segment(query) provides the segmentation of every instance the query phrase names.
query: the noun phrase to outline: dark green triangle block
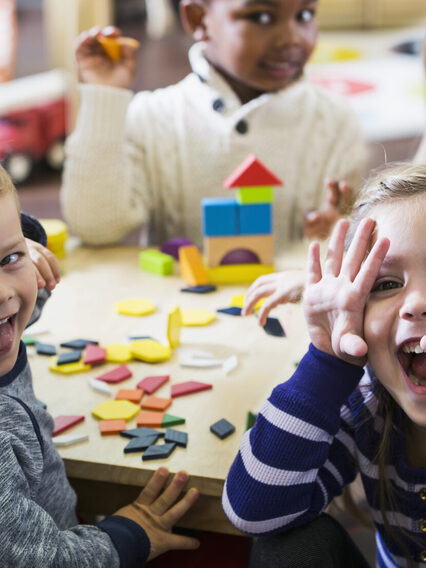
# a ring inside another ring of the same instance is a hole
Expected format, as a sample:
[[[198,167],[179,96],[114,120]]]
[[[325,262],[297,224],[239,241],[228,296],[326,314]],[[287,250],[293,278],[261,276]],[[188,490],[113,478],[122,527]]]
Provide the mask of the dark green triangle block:
[[[257,417],[257,415],[250,411],[248,411],[246,419],[246,430],[248,430],[251,428],[252,428],[256,421]]]
[[[177,417],[166,413],[164,416],[161,426],[162,427],[169,427],[184,424],[185,422],[185,418]]]

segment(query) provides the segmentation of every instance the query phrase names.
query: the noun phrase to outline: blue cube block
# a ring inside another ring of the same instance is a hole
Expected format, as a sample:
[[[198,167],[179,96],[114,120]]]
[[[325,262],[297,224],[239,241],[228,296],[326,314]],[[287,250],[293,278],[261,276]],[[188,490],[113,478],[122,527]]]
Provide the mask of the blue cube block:
[[[203,236],[221,236],[238,235],[238,202],[233,198],[204,198],[201,200],[202,210]]]
[[[239,227],[239,233],[242,235],[257,234],[269,234],[273,232],[273,224],[272,207],[270,203],[255,203],[257,204],[238,205]]]

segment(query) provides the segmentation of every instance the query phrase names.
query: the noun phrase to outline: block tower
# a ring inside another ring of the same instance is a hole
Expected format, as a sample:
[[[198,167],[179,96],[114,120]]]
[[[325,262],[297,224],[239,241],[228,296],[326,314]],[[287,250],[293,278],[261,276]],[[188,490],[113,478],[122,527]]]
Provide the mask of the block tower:
[[[273,186],[283,185],[282,181],[266,168],[252,153],[240,165],[224,182],[224,187],[228,189],[236,189],[236,196],[228,198],[205,198],[201,200],[203,226],[205,262],[212,283],[251,282],[259,276],[273,271],[274,255],[273,212]]]

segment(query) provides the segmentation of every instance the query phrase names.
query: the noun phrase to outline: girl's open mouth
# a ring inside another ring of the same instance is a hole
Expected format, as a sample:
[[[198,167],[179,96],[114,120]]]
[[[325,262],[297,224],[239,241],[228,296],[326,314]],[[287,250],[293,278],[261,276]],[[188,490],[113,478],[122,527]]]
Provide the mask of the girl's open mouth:
[[[414,386],[424,388],[426,392],[426,351],[420,347],[420,339],[417,341],[411,341],[404,344],[400,347],[397,354],[398,358],[407,378]]]

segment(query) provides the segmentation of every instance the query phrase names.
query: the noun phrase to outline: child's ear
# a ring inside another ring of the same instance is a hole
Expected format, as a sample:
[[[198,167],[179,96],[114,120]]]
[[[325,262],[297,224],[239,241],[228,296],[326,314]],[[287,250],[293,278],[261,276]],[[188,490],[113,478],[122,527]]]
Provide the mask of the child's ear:
[[[204,19],[206,12],[204,4],[201,0],[181,0],[180,5],[180,13],[182,24],[186,32],[193,37],[194,40],[199,41],[207,40],[208,38]]]

